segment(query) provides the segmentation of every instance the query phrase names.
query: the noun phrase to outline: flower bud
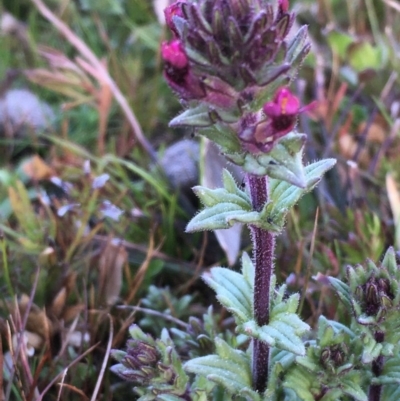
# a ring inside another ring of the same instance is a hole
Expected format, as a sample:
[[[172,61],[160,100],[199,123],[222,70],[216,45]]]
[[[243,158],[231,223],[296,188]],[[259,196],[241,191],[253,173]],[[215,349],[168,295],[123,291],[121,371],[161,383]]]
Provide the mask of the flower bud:
[[[183,1],[176,1],[176,2],[172,4],[164,10],[165,20],[167,25],[175,35],[178,38],[179,34],[177,30],[173,21],[173,17],[177,16],[182,17],[183,17],[182,6]]]
[[[176,70],[186,70],[188,66],[188,59],[183,49],[182,45],[180,41],[176,39],[171,42],[163,42],[161,49],[161,53],[162,57],[166,63],[172,68]]]
[[[278,6],[279,10],[281,13],[285,13],[288,12],[289,6],[289,0],[279,0]]]
[[[365,290],[366,298],[367,305],[371,308],[376,308],[379,304],[379,294],[377,286],[373,283],[367,283],[366,286]]]
[[[329,347],[325,347],[321,352],[320,357],[321,362],[325,365],[327,365],[330,359],[331,355],[331,353]]]

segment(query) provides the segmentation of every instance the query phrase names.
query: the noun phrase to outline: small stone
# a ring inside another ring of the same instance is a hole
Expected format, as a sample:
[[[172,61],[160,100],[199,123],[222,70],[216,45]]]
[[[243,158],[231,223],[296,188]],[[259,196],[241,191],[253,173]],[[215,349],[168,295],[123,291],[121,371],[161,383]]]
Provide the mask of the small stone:
[[[200,147],[196,141],[190,140],[182,140],[168,147],[165,151],[160,160],[160,164],[163,168],[172,185],[176,188],[187,189],[197,184],[199,180],[198,176],[199,172],[198,168]]]
[[[7,137],[21,136],[39,133],[48,129],[53,125],[55,119],[55,115],[52,109],[47,103],[43,102],[33,93],[26,89],[13,89],[6,92],[4,96],[0,100],[0,126]]]

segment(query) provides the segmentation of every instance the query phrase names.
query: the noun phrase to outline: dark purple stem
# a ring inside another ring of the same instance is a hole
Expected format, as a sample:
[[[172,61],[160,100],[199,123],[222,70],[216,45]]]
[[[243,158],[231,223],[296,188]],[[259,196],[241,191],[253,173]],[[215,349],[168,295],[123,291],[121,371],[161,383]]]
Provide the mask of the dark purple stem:
[[[368,400],[369,401],[380,401],[382,386],[383,385],[378,384],[376,385],[371,385],[369,389]],[[375,377],[379,377],[381,375],[383,368],[384,360],[383,356],[380,356],[372,362],[372,371]],[[377,331],[374,336],[377,343],[382,343],[384,340],[384,333]]]
[[[270,307],[270,284],[273,271],[273,265],[275,242],[275,236],[269,232],[251,225],[252,240],[253,242],[253,258],[255,266],[254,301],[254,313],[256,322],[260,326],[265,325],[269,323]],[[269,366],[269,346],[265,343],[255,339],[253,341],[253,355],[252,368],[253,388],[260,393],[264,392],[267,386]],[[247,177],[252,203],[254,210],[260,211],[268,200],[267,177],[259,177],[249,174]]]

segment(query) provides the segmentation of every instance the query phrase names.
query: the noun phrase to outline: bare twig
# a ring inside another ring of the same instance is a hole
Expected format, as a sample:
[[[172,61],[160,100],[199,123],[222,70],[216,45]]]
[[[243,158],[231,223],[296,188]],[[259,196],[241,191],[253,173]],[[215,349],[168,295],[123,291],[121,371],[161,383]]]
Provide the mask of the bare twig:
[[[162,247],[162,243],[155,249],[154,238],[154,233],[150,233],[150,240],[146,256],[135,276],[134,281],[134,285],[130,288],[129,293],[125,301],[128,304],[133,300],[143,281],[148,268],[150,265],[150,263],[154,256],[153,252],[158,251]]]
[[[113,341],[113,324],[111,316],[109,314],[110,325],[110,329],[109,338],[107,346],[101,369],[99,373],[95,388],[92,394],[91,401],[95,401],[98,393],[100,389],[105,371],[107,367],[108,362],[110,355],[112,345]]]
[[[186,329],[190,326],[188,324],[174,317],[158,311],[150,309],[137,306],[127,305],[121,305],[116,307],[118,308],[116,309],[127,309],[136,311],[144,313],[150,315],[154,316],[159,317],[165,320],[170,321],[181,327],[185,329]]]
[[[66,368],[63,373],[62,379],[60,385],[59,391],[57,399],[57,401],[60,401],[61,399],[61,395],[63,387],[64,381],[65,383],[65,377],[68,371]]]
[[[53,379],[42,392],[36,401],[42,401],[44,396],[57,381],[59,378],[63,376],[64,372],[64,370],[68,370],[77,363],[93,351],[99,344],[99,342],[88,349],[69,364],[68,365],[63,371],[56,375]]]
[[[14,374],[16,373],[16,363],[20,358],[20,354],[22,350],[22,356],[21,361],[22,361],[25,373],[30,385],[33,386],[33,378],[30,371],[28,362],[26,360],[26,349],[24,345],[23,334],[26,327],[30,311],[32,307],[33,303],[34,296],[36,292],[38,282],[40,273],[40,267],[38,266],[36,271],[35,278],[29,299],[22,322],[21,321],[19,306],[17,299],[15,299],[15,313],[18,318],[18,326],[15,331],[15,333],[19,333],[17,345],[16,349],[13,356],[15,359],[15,363],[11,371],[10,379],[6,390],[6,394],[5,398],[8,400],[11,393]],[[37,389],[34,389],[34,393],[37,393]],[[31,387],[31,391],[33,390]]]

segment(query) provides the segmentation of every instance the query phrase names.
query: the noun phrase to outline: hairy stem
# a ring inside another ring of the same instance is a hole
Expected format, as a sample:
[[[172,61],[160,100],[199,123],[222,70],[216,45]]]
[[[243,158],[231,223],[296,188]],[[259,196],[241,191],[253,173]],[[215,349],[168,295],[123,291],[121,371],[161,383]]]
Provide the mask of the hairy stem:
[[[256,321],[259,326],[265,325],[269,323],[270,307],[270,284],[273,271],[273,263],[275,243],[275,236],[269,232],[251,225],[253,248],[253,256],[255,267],[254,300],[254,313]],[[269,346],[265,343],[259,340],[253,339],[253,357],[252,366],[253,388],[257,391],[261,393],[265,390],[268,380],[269,362]],[[248,174],[247,180],[254,210],[260,211],[268,200],[267,177],[259,177]]]
[[[371,385],[369,389],[368,400],[369,401],[380,401],[381,395],[382,385]],[[384,360],[383,356],[380,356],[372,362],[372,371],[375,377],[379,377],[381,375],[383,368]],[[376,332],[374,338],[375,336],[375,340],[379,343],[382,343],[384,340],[384,333],[380,332]]]

